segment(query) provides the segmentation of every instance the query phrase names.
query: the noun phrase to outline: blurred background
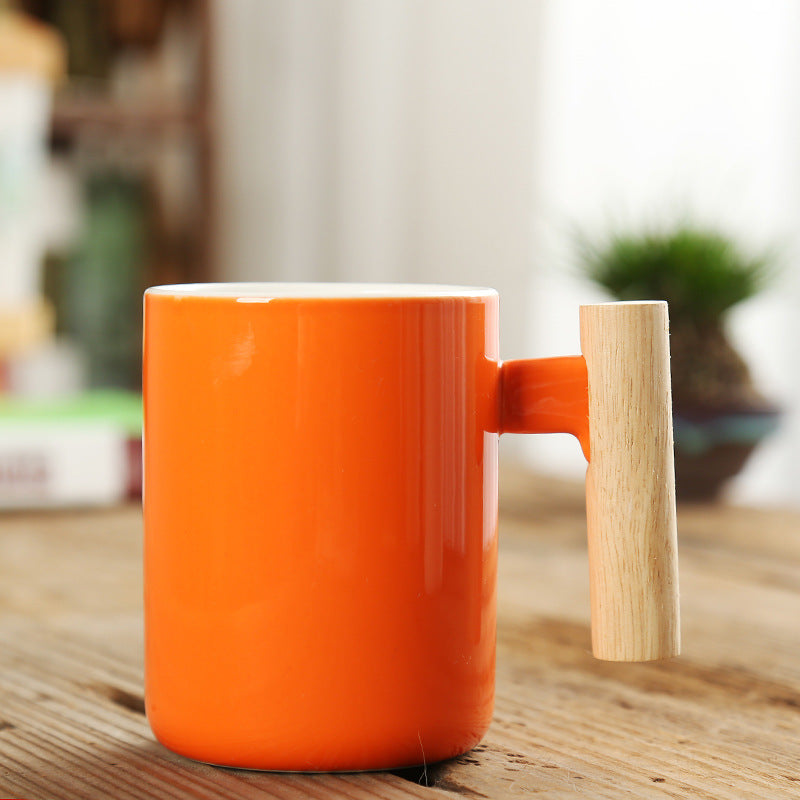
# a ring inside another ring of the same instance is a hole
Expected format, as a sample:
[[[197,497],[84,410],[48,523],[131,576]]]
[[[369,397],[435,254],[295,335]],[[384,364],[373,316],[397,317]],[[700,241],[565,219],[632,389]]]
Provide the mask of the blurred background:
[[[800,324],[800,3],[708,0],[657,5],[625,0],[596,4],[574,0],[144,0],[18,0],[0,5],[0,506],[108,502],[140,492],[141,292],[150,284],[210,280],[326,280],[435,282],[488,285],[501,291],[501,350],[506,359],[578,353],[578,304],[636,292],[690,292],[692,310],[732,294],[714,320],[688,321],[691,335],[721,343],[699,374],[737,373],[741,391],[728,385],[676,403],[679,482],[687,499],[800,506],[800,372],[796,369]],[[581,479],[586,465],[571,437],[505,437],[502,457],[542,472]],[[660,271],[659,289],[620,289],[587,277],[587,251],[630,263],[608,243],[621,234],[632,237],[645,268]],[[716,469],[720,476],[695,497],[690,490]],[[674,276],[690,274],[690,282],[675,289]]]

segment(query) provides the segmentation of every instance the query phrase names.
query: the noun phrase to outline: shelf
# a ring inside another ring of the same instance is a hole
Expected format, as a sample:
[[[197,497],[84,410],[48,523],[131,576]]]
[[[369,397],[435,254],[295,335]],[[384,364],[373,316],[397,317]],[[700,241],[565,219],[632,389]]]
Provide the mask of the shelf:
[[[52,117],[52,127],[55,134],[74,135],[88,129],[104,129],[116,132],[158,135],[175,132],[195,131],[203,127],[204,116],[199,109],[178,104],[126,104],[100,97],[75,98],[56,96]]]

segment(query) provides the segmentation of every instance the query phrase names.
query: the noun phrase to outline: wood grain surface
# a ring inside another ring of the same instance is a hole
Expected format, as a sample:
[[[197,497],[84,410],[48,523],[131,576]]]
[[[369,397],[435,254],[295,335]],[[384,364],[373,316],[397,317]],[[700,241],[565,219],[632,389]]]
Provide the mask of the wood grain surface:
[[[683,656],[672,661],[630,665],[597,661],[590,656],[588,569],[582,487],[505,470],[502,481],[496,721],[481,746],[459,759],[403,774],[294,775],[225,770],[192,763],[171,754],[154,741],[143,716],[140,550],[140,515],[137,508],[63,514],[17,514],[0,516],[0,796],[46,800],[226,798],[520,798],[800,798],[800,514],[719,507],[679,508],[683,613]]]
[[[680,651],[680,623],[679,600],[668,311],[666,302],[617,302],[580,306],[581,348],[586,361],[588,378],[588,408],[591,458],[586,475],[586,503],[590,580],[592,647],[595,657],[613,661],[647,661],[677,656]]]

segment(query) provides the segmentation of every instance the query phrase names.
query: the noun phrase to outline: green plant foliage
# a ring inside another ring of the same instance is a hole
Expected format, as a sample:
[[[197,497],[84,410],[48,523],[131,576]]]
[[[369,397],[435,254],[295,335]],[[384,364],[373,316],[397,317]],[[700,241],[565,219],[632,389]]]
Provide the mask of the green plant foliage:
[[[594,244],[583,237],[579,240],[580,265],[588,276],[619,300],[668,300],[672,320],[691,320],[695,325],[716,324],[729,308],[759,292],[772,273],[773,258],[770,254],[752,255],[745,253],[739,245],[721,233],[688,226],[680,226],[666,232],[626,233],[613,234],[604,243]]]

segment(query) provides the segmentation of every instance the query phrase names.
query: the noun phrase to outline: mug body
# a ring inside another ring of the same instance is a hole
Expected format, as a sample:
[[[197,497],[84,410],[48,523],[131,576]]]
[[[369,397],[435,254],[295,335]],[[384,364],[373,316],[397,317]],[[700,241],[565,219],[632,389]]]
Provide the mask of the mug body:
[[[144,296],[146,712],[156,737],[168,748],[197,760],[234,767],[285,770],[357,770],[401,767],[456,756],[477,744],[491,723],[494,688],[497,522],[498,373],[497,295],[493,290],[456,287],[325,284],[210,284],[153,288]]]

